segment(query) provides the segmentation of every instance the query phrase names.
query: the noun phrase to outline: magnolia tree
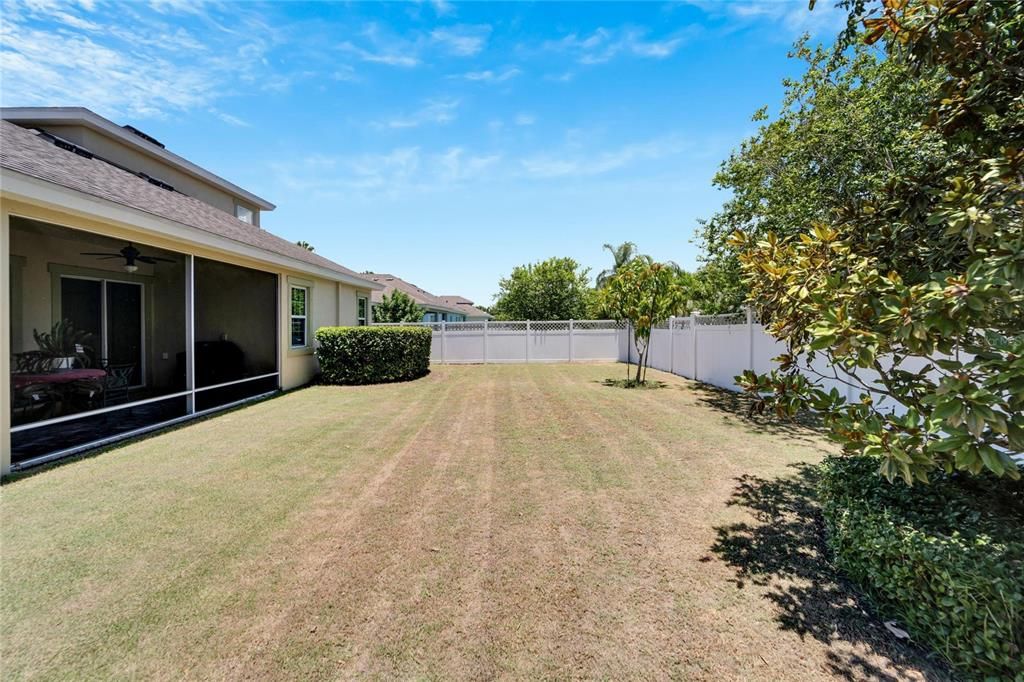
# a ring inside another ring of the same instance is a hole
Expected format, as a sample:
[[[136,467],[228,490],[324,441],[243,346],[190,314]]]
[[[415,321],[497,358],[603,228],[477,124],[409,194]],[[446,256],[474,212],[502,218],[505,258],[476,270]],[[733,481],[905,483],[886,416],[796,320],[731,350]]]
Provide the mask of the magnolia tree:
[[[600,293],[603,306],[615,319],[629,323],[638,358],[636,373],[633,383],[640,384],[645,383],[652,331],[654,327],[665,321],[678,310],[684,298],[682,289],[679,285],[678,268],[672,264],[654,262],[646,258],[636,258],[622,265]]]
[[[834,61],[808,73],[789,109],[740,152],[739,159],[764,190],[751,187],[748,213],[736,212],[729,246],[738,256],[751,299],[771,333],[789,346],[778,371],[760,376],[747,372],[738,381],[762,406],[788,416],[807,406],[820,412],[844,450],[875,455],[886,478],[925,482],[937,470],[1020,477],[1014,455],[1024,452],[1024,202],[1024,49],[1024,16],[1019,3],[957,0],[850,1],[851,26],[867,28],[862,40],[885,47],[885,60],[842,62],[850,43],[840,40]],[[780,207],[767,222],[754,201],[759,193],[825,189],[822,177],[841,181],[820,197],[830,210],[820,213],[812,202],[803,213]],[[851,401],[822,387],[807,360],[817,355],[827,359],[827,378],[853,386],[859,397]],[[851,97],[863,104],[860,113],[844,108]],[[898,415],[887,408],[894,400],[907,408]],[[841,89],[850,97],[830,97]]]
[[[375,323],[409,323],[422,321],[425,311],[405,292],[396,289],[390,295],[386,294],[382,296],[382,302],[373,307],[373,316]]]

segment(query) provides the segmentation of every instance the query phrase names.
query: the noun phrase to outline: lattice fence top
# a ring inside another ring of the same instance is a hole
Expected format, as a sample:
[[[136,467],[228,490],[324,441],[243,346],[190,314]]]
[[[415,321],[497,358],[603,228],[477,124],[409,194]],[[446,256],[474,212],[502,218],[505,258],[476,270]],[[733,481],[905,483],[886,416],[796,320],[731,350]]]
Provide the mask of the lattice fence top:
[[[482,333],[484,329],[484,323],[481,321],[468,321],[466,322],[447,322],[445,328],[447,332],[462,333]]]
[[[526,329],[527,322],[523,321],[489,321],[487,327],[489,331],[501,332],[504,331],[525,331]]]
[[[482,332],[485,328],[489,331],[517,331],[522,332],[526,330],[527,321],[504,321],[492,320],[487,322],[479,321],[449,322],[373,323],[373,326],[387,327],[410,326],[422,326],[430,328],[435,331],[440,332],[443,324],[446,331],[457,332],[461,331],[470,332]],[[612,331],[625,329],[628,324],[624,321],[608,320],[572,320],[571,325],[574,331],[603,330]],[[529,321],[531,332],[536,331],[540,332],[547,331],[553,332],[568,331],[570,327],[570,320],[560,320],[556,321]],[[689,318],[676,318],[677,328],[686,328],[682,323]],[[668,321],[658,326],[658,328],[668,328]]]
[[[440,333],[443,324],[446,331],[482,332],[485,328],[489,331],[525,331],[527,321],[501,321],[493,320],[488,322],[478,321],[454,322],[374,323],[374,326],[392,327],[397,326],[426,326]],[[747,316],[744,311],[719,315],[701,315],[685,317],[676,317],[657,324],[654,328],[682,330],[690,329],[695,324],[699,326],[717,326],[742,325],[747,323]],[[575,331],[598,330],[620,330],[627,327],[627,322],[612,320],[574,320],[571,325]],[[531,331],[544,332],[555,332],[568,331],[570,323],[567,319],[557,321],[529,321]]]
[[[715,326],[738,325],[742,325],[747,323],[747,314],[743,312],[719,315],[699,316],[695,316],[695,324],[702,326]]]
[[[544,332],[568,332],[569,328],[569,321],[539,321],[537,322],[531,322],[531,331]]]
[[[625,328],[625,323],[613,320],[582,320],[573,322],[574,330],[617,330]]]

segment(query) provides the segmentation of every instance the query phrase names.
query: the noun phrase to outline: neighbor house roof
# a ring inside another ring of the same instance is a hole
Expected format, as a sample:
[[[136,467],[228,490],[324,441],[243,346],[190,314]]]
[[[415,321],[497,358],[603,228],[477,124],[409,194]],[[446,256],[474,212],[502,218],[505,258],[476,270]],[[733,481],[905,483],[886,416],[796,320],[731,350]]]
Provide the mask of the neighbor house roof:
[[[407,294],[418,304],[428,309],[459,313],[463,312],[460,308],[446,302],[440,298],[417,286],[393,275],[385,273],[372,273],[366,272],[362,276],[384,286],[383,291],[373,291],[372,296],[372,303],[380,303],[384,294],[391,295],[394,290],[400,290]]]
[[[438,297],[450,305],[455,305],[457,309],[461,310],[466,316],[482,316],[490,318],[494,317],[487,312],[474,306],[473,301],[462,296],[448,295],[442,295]]]
[[[332,272],[341,280],[371,289],[379,287],[353,271],[260,228],[244,222],[195,198],[156,186],[143,178],[95,158],[89,158],[61,148],[35,132],[6,121],[0,121],[0,167],[191,227],[294,261]]]

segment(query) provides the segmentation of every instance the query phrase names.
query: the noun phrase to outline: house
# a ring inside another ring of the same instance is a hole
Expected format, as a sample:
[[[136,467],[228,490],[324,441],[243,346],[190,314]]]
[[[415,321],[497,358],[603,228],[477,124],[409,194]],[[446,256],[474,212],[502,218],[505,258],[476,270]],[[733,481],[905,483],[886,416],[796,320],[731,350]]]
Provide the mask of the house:
[[[275,209],[270,202],[169,151],[162,143],[132,126],[120,126],[84,108],[8,108],[0,110],[0,288],[0,378],[0,439],[3,473],[66,455],[250,399],[307,383],[317,372],[312,335],[319,326],[368,324],[370,296],[383,287],[336,263],[261,229],[261,213]]]
[[[465,321],[482,321],[494,319],[491,314],[474,306],[472,301],[464,297],[453,295],[442,295],[438,297],[448,305],[452,305],[463,312]]]
[[[396,290],[402,291],[408,295],[425,310],[422,322],[459,322],[467,320],[467,308],[454,303],[450,303],[413,284],[391,274],[366,272],[363,276],[382,286],[382,290],[373,292],[371,303],[374,307],[380,304],[384,294],[389,296]]]

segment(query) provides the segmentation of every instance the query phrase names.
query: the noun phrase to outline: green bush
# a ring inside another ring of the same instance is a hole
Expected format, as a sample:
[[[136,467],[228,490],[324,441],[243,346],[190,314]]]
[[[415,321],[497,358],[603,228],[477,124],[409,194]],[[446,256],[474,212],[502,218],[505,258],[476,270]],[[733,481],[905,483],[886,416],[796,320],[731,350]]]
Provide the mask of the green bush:
[[[828,531],[829,543],[839,568],[865,591],[885,616],[899,618],[916,642],[931,646],[968,676],[1024,680],[1024,539],[1021,522],[1024,517],[1024,485],[985,477],[970,481],[956,475],[939,477],[928,485],[907,486],[901,482],[890,484],[877,475],[878,461],[867,457],[830,458],[824,462],[819,494]]]
[[[432,331],[426,327],[389,327],[364,326],[360,327],[324,327],[317,330],[315,335],[317,342],[316,356],[319,362],[323,381],[330,384],[365,384],[404,381],[418,378],[428,373]]]

